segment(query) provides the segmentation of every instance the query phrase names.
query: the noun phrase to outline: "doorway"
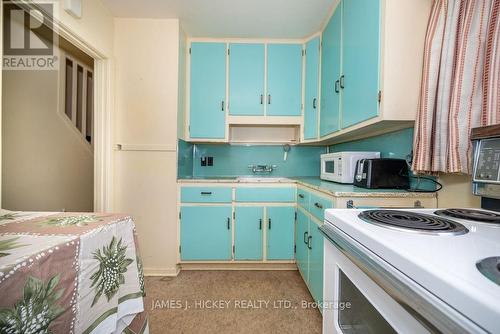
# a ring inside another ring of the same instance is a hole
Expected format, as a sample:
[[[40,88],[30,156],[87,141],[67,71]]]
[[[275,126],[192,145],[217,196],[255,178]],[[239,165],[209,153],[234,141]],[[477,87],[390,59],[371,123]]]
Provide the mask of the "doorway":
[[[2,208],[17,211],[72,211],[83,212],[94,211],[94,147],[95,143],[94,108],[94,59],[63,37],[57,35],[49,39],[46,35],[45,43],[50,43],[58,63],[51,69],[2,69]]]

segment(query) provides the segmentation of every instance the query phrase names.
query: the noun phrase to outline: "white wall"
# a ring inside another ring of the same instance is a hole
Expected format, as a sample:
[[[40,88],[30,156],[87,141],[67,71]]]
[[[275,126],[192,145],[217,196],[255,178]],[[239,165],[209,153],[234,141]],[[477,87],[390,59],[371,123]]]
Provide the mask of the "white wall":
[[[442,174],[439,176],[439,180],[443,185],[443,189],[438,194],[438,206],[442,208],[480,208],[480,198],[472,194],[472,185],[471,176],[466,175]]]
[[[115,211],[125,212],[133,216],[137,227],[142,255],[146,274],[176,274],[178,226],[176,204],[176,161],[178,96],[179,49],[179,22],[175,19],[115,19],[114,51],[116,72],[114,142],[118,144],[143,145],[144,151],[115,151],[114,202]],[[147,151],[151,148],[160,148],[162,151]]]

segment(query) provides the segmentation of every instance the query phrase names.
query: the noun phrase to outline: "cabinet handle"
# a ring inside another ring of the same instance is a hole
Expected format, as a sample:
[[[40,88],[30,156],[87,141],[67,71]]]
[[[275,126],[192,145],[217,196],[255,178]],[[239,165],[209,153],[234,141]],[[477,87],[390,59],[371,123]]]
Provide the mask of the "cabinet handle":
[[[225,101],[221,101],[221,111],[225,111]]]
[[[303,194],[299,194],[298,197],[302,199],[305,197]]]
[[[268,94],[268,101],[267,101],[270,106],[271,103],[271,94]]]
[[[345,88],[344,84],[344,80],[345,76],[343,74],[340,78],[340,88],[343,89]]]
[[[268,220],[268,229],[271,230],[271,224],[272,222],[270,217]]]
[[[313,102],[312,105],[313,109],[316,109],[317,107],[317,98],[313,98]]]
[[[308,236],[308,232],[306,232],[308,231],[304,232],[303,239],[304,244],[305,244],[309,243],[307,242]]]
[[[230,230],[230,218],[227,218],[227,229]]]
[[[321,205],[321,204],[316,202],[314,205],[316,205],[314,206],[320,209],[323,209],[323,205]]]
[[[311,244],[312,236],[309,236],[307,240],[307,246],[310,251],[312,248]]]
[[[201,195],[212,195],[212,192],[201,192]]]
[[[262,93],[260,96],[260,104],[263,105],[263,98],[264,98]]]
[[[259,230],[262,230],[262,219],[259,219]]]
[[[340,82],[338,79],[335,83],[335,93],[339,94],[338,93],[340,92],[339,88],[339,84]]]

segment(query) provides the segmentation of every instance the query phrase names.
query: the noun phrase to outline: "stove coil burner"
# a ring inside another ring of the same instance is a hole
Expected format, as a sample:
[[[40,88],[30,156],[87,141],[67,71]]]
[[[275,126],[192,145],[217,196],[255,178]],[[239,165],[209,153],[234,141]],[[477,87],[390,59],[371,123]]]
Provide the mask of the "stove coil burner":
[[[477,269],[487,278],[498,285],[500,285],[500,257],[490,257],[479,261],[476,265]]]
[[[452,217],[462,219],[488,223],[495,223],[500,224],[500,214],[495,213],[486,211],[479,210],[467,209],[451,208],[453,209],[439,210],[435,212],[436,215]]]
[[[406,231],[426,234],[441,235],[458,235],[468,233],[468,229],[461,224],[451,220],[426,214],[422,214],[409,211],[391,210],[368,210],[360,213],[358,217],[364,221],[370,223],[383,227]]]

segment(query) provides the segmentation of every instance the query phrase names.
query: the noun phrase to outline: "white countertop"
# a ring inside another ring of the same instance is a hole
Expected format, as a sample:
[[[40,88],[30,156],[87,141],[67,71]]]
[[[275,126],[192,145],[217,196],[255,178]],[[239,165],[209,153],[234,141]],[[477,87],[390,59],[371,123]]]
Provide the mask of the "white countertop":
[[[410,192],[405,190],[393,189],[366,189],[347,184],[341,184],[322,180],[318,177],[292,177],[288,178],[274,177],[253,177],[212,177],[194,178],[178,179],[178,183],[209,183],[246,184],[250,183],[261,184],[297,184],[303,186],[308,187],[335,197],[383,197],[388,198],[392,197],[399,198],[434,198],[438,195],[434,193]]]

